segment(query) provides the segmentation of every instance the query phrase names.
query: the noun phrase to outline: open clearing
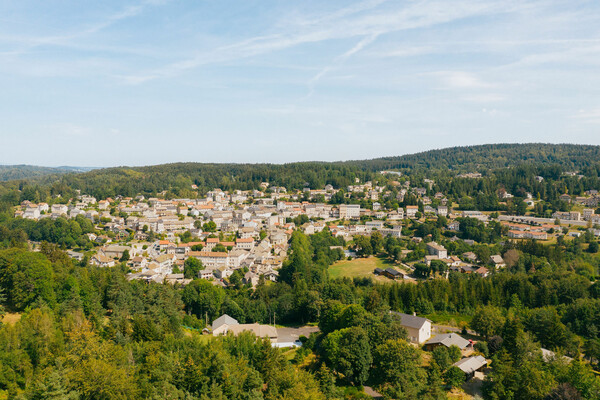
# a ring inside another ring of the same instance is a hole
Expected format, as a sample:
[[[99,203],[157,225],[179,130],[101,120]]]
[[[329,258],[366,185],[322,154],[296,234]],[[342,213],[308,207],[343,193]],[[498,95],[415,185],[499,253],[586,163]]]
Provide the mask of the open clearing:
[[[352,260],[343,260],[335,263],[329,267],[328,271],[331,278],[341,278],[346,277],[350,278],[361,277],[371,277],[377,282],[386,283],[390,283],[394,281],[382,276],[377,276],[373,274],[374,268],[379,268],[384,269],[390,267],[396,267],[391,262],[375,256],[372,256],[367,258],[359,258]]]
[[[0,321],[4,324],[13,325],[21,319],[21,314],[19,313],[6,313]]]

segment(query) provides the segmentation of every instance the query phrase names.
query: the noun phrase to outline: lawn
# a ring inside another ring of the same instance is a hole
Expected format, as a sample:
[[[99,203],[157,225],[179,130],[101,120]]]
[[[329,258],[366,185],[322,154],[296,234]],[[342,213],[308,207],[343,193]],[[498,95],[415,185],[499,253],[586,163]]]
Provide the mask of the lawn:
[[[384,269],[390,267],[394,267],[393,263],[380,257],[373,256],[366,258],[359,258],[352,260],[343,260],[335,263],[329,267],[328,271],[331,278],[340,278],[347,277],[351,278],[358,277],[372,277],[374,280],[382,282],[393,282],[389,279],[381,276],[375,276],[373,272],[375,268],[379,268]]]
[[[470,316],[459,314],[439,312],[434,313],[426,315],[426,318],[430,319],[434,324],[445,325],[455,327],[459,327],[470,322],[471,318]]]

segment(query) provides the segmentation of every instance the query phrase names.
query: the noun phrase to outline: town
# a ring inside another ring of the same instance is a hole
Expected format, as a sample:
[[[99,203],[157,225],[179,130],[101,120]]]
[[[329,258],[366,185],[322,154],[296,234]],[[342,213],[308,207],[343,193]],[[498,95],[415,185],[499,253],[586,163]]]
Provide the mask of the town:
[[[142,196],[99,199],[83,194],[65,203],[59,201],[55,204],[23,202],[15,211],[15,217],[33,220],[82,217],[95,224],[95,233],[88,233],[89,242],[86,248],[91,265],[111,267],[124,260],[131,269],[129,278],[148,281],[187,284],[194,278],[208,279],[216,284],[226,286],[235,271],[241,271],[241,282],[255,287],[261,278],[275,281],[288,252],[288,242],[294,229],[310,235],[328,228],[335,237],[343,238],[345,245],[339,247],[345,258],[355,258],[359,252],[354,239],[358,236],[369,237],[373,234],[406,240],[425,249],[424,256],[416,259],[412,256],[419,251],[405,249],[399,260],[410,260],[385,269],[375,268],[372,273],[394,279],[415,279],[415,265],[442,262],[446,272],[455,271],[489,276],[490,270],[506,267],[500,254],[492,254],[483,259],[471,251],[450,255],[445,247],[426,237],[402,235],[403,226],[419,224],[429,221],[441,221],[449,242],[459,241],[472,246],[476,241],[469,239],[459,239],[456,235],[460,230],[460,220],[466,218],[478,221],[486,225],[491,221],[499,222],[506,239],[527,239],[544,241],[564,235],[578,237],[589,230],[596,237],[600,236],[600,218],[595,209],[600,199],[597,191],[588,191],[585,196],[560,195],[560,200],[578,207],[581,211],[555,212],[549,218],[488,213],[474,210],[456,210],[443,193],[430,191],[435,181],[424,179],[425,187],[412,187],[409,181],[391,183],[398,188],[395,199],[402,202],[406,196],[412,196],[417,205],[389,209],[384,205],[393,193],[384,186],[358,182],[341,190],[329,184],[323,188],[288,191],[283,187],[271,186],[266,182],[261,184],[261,190],[227,192],[215,188],[201,198],[168,199]],[[355,193],[370,200],[370,208],[361,208],[360,204],[331,204],[341,194],[347,202]],[[192,258],[200,261],[201,269],[195,272],[193,277],[184,275],[186,260]],[[79,262],[85,257],[84,252],[69,250],[68,254]],[[527,207],[534,209],[536,201],[527,193]],[[499,191],[499,199],[512,199],[511,193]],[[476,179],[479,174],[467,174],[468,178]],[[390,175],[392,171],[382,171],[382,175]]]
[[[271,384],[252,389],[281,399],[281,382],[314,382],[326,395],[316,398],[466,398],[502,398],[506,378],[529,399],[545,400],[546,393],[576,390],[595,400],[596,384],[591,375],[600,365],[597,331],[600,290],[598,284],[600,218],[598,180],[593,171],[539,166],[491,170],[469,169],[458,171],[419,169],[412,171],[368,166],[378,160],[365,162],[367,167],[327,164],[271,166],[219,166],[211,176],[202,164],[169,165],[72,174],[40,181],[9,181],[0,186],[0,296],[0,315],[6,306],[0,332],[18,329],[19,341],[46,340],[29,338],[29,331],[49,330],[66,339],[66,350],[36,363],[66,362],[70,370],[84,375],[79,340],[89,349],[97,343],[114,351],[131,350],[136,365],[124,358],[110,362],[111,368],[151,368],[154,351],[171,362],[157,367],[174,375],[169,384],[196,396],[209,390],[180,379],[198,374],[197,365],[210,365],[211,352],[218,352],[216,365],[239,368],[238,351],[254,351],[276,360],[261,380]],[[519,381],[527,369],[563,371],[533,385]],[[8,379],[13,390],[29,394],[34,388]],[[133,390],[163,391],[158,381],[151,387],[136,383]],[[15,349],[3,361],[14,372]],[[0,336],[6,348],[17,349],[9,335]],[[117,381],[94,386],[97,392],[121,383]],[[529,152],[532,146],[510,146],[511,151]],[[147,372],[126,372],[146,380]],[[431,151],[427,163],[442,159]],[[173,343],[186,347],[173,352]],[[77,378],[68,378],[72,389]],[[480,148],[481,154],[496,147]]]

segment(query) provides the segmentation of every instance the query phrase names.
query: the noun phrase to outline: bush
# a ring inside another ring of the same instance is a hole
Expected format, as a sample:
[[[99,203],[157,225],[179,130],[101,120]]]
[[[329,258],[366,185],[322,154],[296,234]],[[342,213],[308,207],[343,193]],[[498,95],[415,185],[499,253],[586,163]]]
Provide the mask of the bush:
[[[483,341],[480,341],[475,344],[474,349],[479,352],[483,354],[484,357],[488,358],[489,356],[489,351],[488,347],[487,342]]]
[[[465,375],[462,370],[455,366],[451,366],[444,374],[444,379],[447,384],[452,387],[460,387],[464,383],[465,379]]]
[[[200,330],[204,328],[205,327],[205,323],[204,321],[199,319],[194,315],[185,315],[182,322],[184,326],[190,327],[193,328]]]
[[[489,350],[489,354],[492,355],[499,351],[500,350],[502,346],[503,340],[500,336],[495,335],[490,338],[487,344]]]
[[[455,345],[453,345],[448,348],[448,354],[450,358],[452,363],[454,363],[458,361],[462,358],[462,353],[459,347]]]

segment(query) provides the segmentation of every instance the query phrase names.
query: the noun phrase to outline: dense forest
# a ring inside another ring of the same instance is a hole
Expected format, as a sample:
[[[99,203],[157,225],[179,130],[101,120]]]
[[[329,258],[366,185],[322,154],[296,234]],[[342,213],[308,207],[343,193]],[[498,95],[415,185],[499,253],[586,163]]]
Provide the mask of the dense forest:
[[[0,165],[0,181],[5,181],[32,178],[50,175],[57,175],[73,172],[76,172],[72,169],[59,167],[59,168],[44,167],[27,165]]]
[[[600,157],[600,146],[586,145],[560,144],[530,143],[532,144],[493,144],[455,147],[429,151],[396,157],[388,157],[364,161],[349,162],[364,167],[369,167],[373,170],[385,170],[389,169],[413,171],[420,170],[450,170],[456,172],[486,172],[486,170],[513,167],[521,165],[533,165],[556,164],[570,170],[583,168],[595,164]]]

